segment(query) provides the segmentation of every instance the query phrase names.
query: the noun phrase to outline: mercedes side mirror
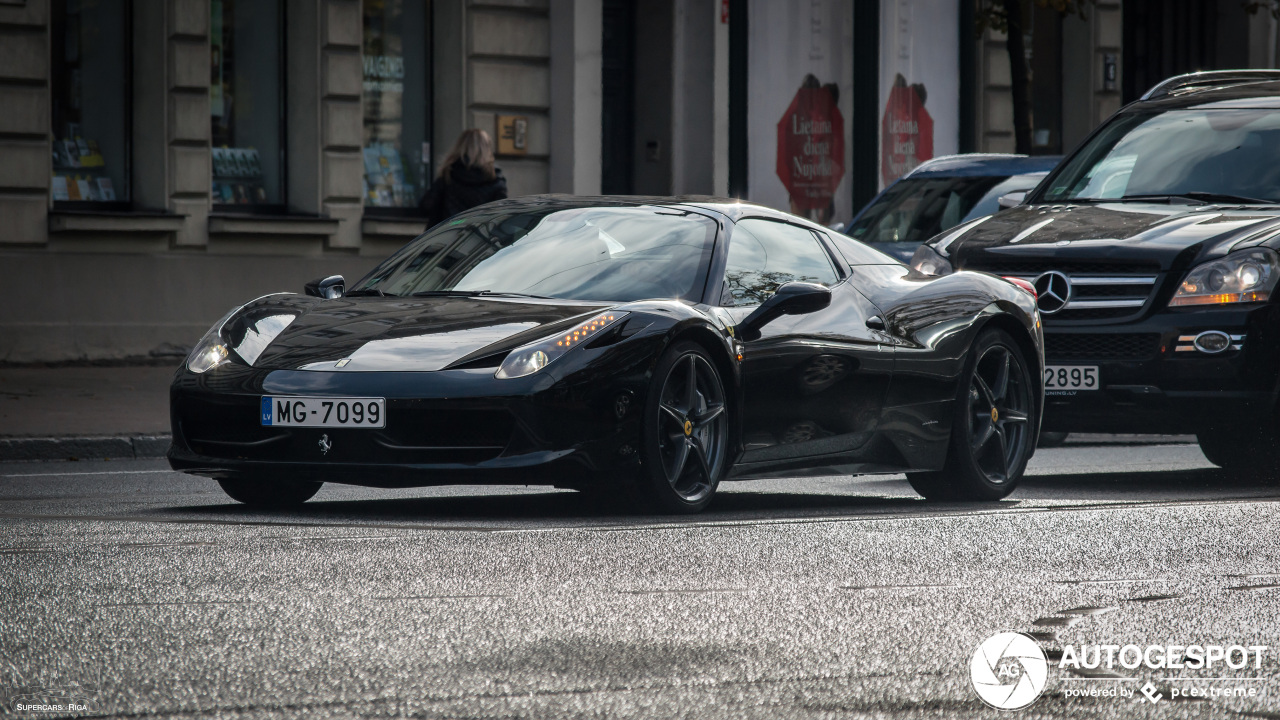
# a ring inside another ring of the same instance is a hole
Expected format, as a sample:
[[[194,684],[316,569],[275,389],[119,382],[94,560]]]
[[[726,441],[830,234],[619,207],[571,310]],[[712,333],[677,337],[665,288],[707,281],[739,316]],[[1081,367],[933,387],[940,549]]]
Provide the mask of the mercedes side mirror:
[[[1015,207],[1024,203],[1029,191],[1023,190],[1021,191],[1015,191],[1007,193],[999,197],[997,201],[998,206],[1002,209],[1007,209]]]
[[[815,312],[829,306],[832,295],[830,289],[820,284],[801,282],[789,282],[780,286],[774,294],[751,313],[736,327],[740,339],[747,341],[758,339],[761,335],[760,330],[763,326],[783,315],[797,315]]]
[[[334,299],[341,298],[345,293],[345,281],[343,275],[334,275],[324,278],[311,281],[305,284],[304,289],[306,295],[328,299]]]

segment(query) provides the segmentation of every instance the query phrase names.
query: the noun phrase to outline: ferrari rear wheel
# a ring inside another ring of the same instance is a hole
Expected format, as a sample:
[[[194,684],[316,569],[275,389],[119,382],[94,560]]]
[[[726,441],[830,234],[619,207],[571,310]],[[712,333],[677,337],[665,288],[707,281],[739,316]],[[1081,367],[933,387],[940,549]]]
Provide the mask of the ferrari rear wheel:
[[[659,511],[671,513],[693,513],[704,509],[710,502],[727,466],[728,438],[728,406],[723,383],[714,364],[702,346],[690,341],[673,346],[658,363],[645,409],[645,431],[640,492],[642,499]]]
[[[1032,380],[1021,350],[1011,336],[1002,330],[992,329],[983,333],[973,345],[960,386],[954,413],[951,440],[945,467],[941,472],[909,473],[908,479],[914,489],[928,500],[994,501],[1007,497],[1017,486],[1031,453],[1032,421],[1035,409]]]
[[[229,497],[251,507],[269,509],[279,509],[300,505],[315,495],[321,488],[322,482],[299,480],[267,480],[259,478],[246,478],[242,479],[219,479],[218,482]]]

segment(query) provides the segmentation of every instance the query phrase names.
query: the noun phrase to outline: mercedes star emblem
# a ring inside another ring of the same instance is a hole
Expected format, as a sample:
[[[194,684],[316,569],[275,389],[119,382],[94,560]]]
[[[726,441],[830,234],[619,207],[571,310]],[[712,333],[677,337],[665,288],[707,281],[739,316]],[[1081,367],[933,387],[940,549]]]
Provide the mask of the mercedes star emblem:
[[[1042,274],[1035,279],[1033,284],[1038,296],[1037,304],[1041,312],[1045,314],[1053,314],[1063,309],[1069,302],[1072,290],[1070,279],[1063,273],[1056,271],[1050,271]]]
[[[327,434],[323,434],[319,441],[319,446],[322,454],[327,454],[332,446]]]

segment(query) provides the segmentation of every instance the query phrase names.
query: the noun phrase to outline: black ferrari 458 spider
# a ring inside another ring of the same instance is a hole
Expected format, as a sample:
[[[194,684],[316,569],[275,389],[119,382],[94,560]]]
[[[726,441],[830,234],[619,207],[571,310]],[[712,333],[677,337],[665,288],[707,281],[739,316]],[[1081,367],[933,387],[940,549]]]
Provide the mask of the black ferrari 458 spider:
[[[338,275],[308,284],[306,294],[271,294],[237,308],[213,326],[175,376],[171,392],[173,468],[217,479],[232,498],[252,505],[279,506],[306,501],[327,481],[386,488],[479,483],[543,484],[571,488],[665,512],[694,512],[706,507],[722,480],[801,475],[907,472],[914,489],[930,499],[995,500],[1013,491],[1036,444],[1042,404],[1042,333],[1032,293],[993,275],[964,272],[928,278],[849,238],[784,213],[729,199],[526,197],[485,205],[432,228],[348,288]]]

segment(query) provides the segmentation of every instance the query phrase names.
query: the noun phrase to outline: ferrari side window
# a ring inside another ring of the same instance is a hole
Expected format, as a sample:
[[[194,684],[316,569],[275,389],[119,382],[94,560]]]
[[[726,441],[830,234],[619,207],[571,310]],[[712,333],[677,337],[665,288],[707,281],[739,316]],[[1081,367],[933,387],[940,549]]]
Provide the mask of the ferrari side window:
[[[800,281],[831,285],[840,279],[828,254],[811,231],[785,223],[759,219],[746,219],[736,224],[732,234],[726,261],[725,289],[721,299],[725,305],[738,306],[759,304],[772,295],[781,284],[793,281]]]

